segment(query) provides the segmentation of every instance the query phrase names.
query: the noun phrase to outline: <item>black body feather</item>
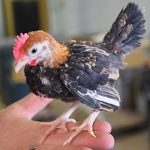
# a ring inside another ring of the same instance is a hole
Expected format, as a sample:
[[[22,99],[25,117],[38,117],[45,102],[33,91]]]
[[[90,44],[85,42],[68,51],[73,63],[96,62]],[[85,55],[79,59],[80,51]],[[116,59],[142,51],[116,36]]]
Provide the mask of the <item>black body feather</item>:
[[[140,46],[140,41],[145,30],[144,25],[145,20],[141,11],[135,3],[129,3],[125,9],[121,11],[119,15],[109,31],[104,38],[103,42],[76,42],[72,41],[62,43],[67,46],[70,54],[70,56],[66,62],[58,69],[54,69],[49,67],[45,68],[42,62],[34,67],[27,65],[25,68],[25,74],[27,82],[32,92],[38,95],[45,97],[55,98],[59,98],[65,101],[73,101],[77,99],[81,102],[95,109],[109,111],[118,109],[120,102],[120,98],[118,93],[115,88],[116,82],[119,76],[119,69],[123,69],[126,65],[124,62],[124,55],[128,54],[131,50],[139,46]]]
[[[42,97],[47,97],[51,98],[60,99],[61,97],[61,100],[71,102],[71,101],[75,101],[76,99],[68,90],[62,82],[60,78],[59,71],[60,70],[50,68],[50,67],[45,68],[42,63],[39,63],[38,65],[34,67],[27,65],[26,66],[24,72],[25,72],[26,80],[27,84],[28,84],[31,91],[37,95],[41,96]]]

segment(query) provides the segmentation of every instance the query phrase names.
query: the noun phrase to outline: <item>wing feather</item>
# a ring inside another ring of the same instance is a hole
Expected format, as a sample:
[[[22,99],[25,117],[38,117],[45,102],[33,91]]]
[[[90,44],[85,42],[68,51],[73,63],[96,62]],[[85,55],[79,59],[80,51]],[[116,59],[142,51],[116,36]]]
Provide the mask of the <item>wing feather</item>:
[[[81,44],[80,48],[80,43],[71,45],[70,48],[71,57],[68,60],[65,65],[61,67],[60,72],[60,76],[65,85],[70,91],[73,95],[74,95],[83,103],[93,108],[100,110],[114,110],[118,109],[119,105],[119,102],[120,98],[118,93],[114,88],[109,86],[107,83],[109,80],[109,74],[110,76],[109,69],[110,64],[109,59],[109,54],[106,52],[96,47],[93,47]]]

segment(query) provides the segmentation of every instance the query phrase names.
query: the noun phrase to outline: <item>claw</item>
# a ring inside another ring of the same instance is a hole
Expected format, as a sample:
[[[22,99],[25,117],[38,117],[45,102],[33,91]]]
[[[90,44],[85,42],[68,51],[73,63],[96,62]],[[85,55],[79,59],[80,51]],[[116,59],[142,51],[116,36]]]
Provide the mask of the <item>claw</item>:
[[[49,124],[51,126],[46,132],[43,136],[40,142],[40,144],[43,144],[44,140],[49,136],[51,132],[57,128],[64,130],[66,132],[68,132],[67,123],[72,122],[77,122],[73,119],[68,119],[64,118],[66,119],[60,118],[57,119]]]
[[[80,102],[74,102],[72,106],[59,117],[54,121],[50,123],[51,126],[46,132],[43,136],[40,142],[40,144],[43,144],[44,141],[54,129],[58,128],[62,129],[66,132],[68,132],[67,125],[68,122],[77,122],[73,119],[69,119],[69,118],[74,111],[80,106]]]
[[[96,136],[93,131],[93,124],[95,120],[99,113],[99,111],[94,110],[92,114],[91,114],[85,119],[81,125],[76,127],[72,127],[71,130],[75,130],[69,138],[64,142],[63,146],[70,144],[71,141],[79,134],[83,131],[85,130],[88,131],[91,136],[96,137]]]
[[[87,131],[90,133],[89,134],[94,137],[96,137],[96,135],[94,133],[92,129],[91,129]]]
[[[96,137],[96,135],[95,135],[91,126],[87,126],[83,128],[83,131],[88,131],[91,136]],[[73,131],[75,131],[79,128],[77,127],[72,127],[71,130]]]
[[[62,119],[61,123],[57,126],[57,128],[62,129],[66,132],[68,132],[67,123],[72,123],[70,122],[75,123],[76,123],[76,120],[74,119]]]
[[[67,141],[64,141],[66,142],[62,145],[64,146],[68,144],[79,134],[83,131],[88,131],[91,136],[96,137],[96,136],[93,131],[92,126],[92,125],[87,124],[89,125],[85,124],[84,125],[84,121],[83,124],[77,127],[72,127],[71,130],[75,130],[72,134]]]

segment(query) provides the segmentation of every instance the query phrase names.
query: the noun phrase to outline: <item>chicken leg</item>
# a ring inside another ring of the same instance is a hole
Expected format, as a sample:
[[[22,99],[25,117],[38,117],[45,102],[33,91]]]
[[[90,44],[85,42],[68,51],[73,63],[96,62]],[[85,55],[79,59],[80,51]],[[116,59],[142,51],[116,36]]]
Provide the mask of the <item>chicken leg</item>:
[[[55,120],[49,123],[50,127],[45,133],[42,138],[40,142],[40,144],[44,144],[43,143],[47,137],[48,137],[51,132],[57,128],[63,129],[66,133],[68,131],[67,127],[67,123],[70,122],[77,122],[73,119],[69,119],[69,118],[74,111],[79,107],[81,103],[79,102],[74,102],[72,106],[60,116]]]
[[[99,115],[100,111],[96,110],[94,110],[83,122],[80,126],[71,128],[74,130],[75,130],[65,143],[63,144],[64,146],[68,144],[79,134],[84,130],[88,131],[90,134],[91,135],[95,137],[96,137],[94,133],[93,132],[93,124],[98,115]]]

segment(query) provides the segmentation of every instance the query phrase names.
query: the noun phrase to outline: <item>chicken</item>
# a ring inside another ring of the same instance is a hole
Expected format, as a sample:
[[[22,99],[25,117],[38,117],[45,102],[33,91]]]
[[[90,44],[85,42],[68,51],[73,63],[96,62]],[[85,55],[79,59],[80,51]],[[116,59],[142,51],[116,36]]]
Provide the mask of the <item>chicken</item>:
[[[58,42],[49,34],[41,30],[18,35],[14,44],[13,53],[17,63],[15,69],[17,73],[25,65],[25,74],[27,83],[33,93],[42,97],[46,97],[60,99],[66,102],[73,102],[73,105],[65,112],[54,121],[50,123],[50,127],[41,139],[41,144],[53,130],[57,128],[63,128],[67,133],[67,128],[66,124],[75,120],[69,118],[70,116],[82,103],[94,109],[93,112],[85,119],[81,125],[72,130],[75,130],[69,138],[63,145],[69,144],[79,133],[86,129],[93,137],[94,135],[92,126],[100,111],[110,111],[117,110],[120,105],[120,98],[119,94],[115,88],[116,82],[119,77],[119,69],[124,69],[126,65],[124,58],[134,49],[140,46],[142,37],[145,32],[145,20],[142,12],[135,3],[129,3],[126,8],[121,10],[116,20],[113,24],[109,32],[107,33],[102,42],[82,41],[76,41]]]

